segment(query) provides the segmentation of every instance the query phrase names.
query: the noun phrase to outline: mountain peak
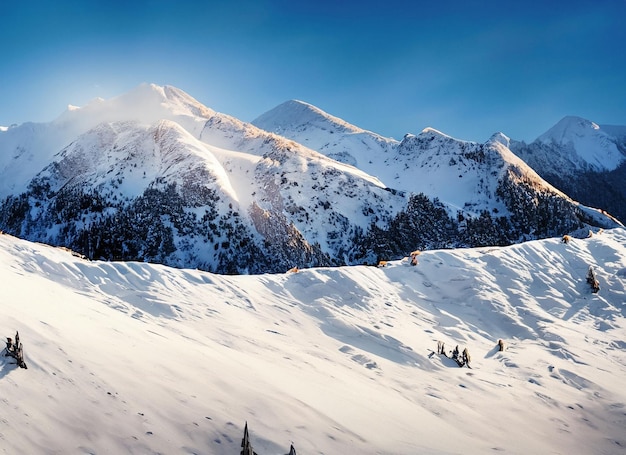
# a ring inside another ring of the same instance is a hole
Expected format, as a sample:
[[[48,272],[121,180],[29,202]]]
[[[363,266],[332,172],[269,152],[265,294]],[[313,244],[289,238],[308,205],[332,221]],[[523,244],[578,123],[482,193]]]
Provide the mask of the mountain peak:
[[[544,143],[556,142],[557,143],[565,144],[575,138],[597,133],[600,129],[599,125],[589,120],[575,116],[565,116],[544,134],[540,136],[537,140]]]
[[[370,166],[379,156],[388,152],[398,142],[353,125],[318,108],[305,102],[297,100],[291,100],[281,104],[252,121],[252,125],[269,132],[286,137],[321,153],[334,160],[357,167],[367,172],[377,174],[380,170]]]
[[[263,114],[251,122],[254,125],[265,130],[279,134],[284,130],[296,130],[304,128],[306,126],[314,126],[321,129],[342,132],[351,132],[355,133],[365,131],[339,118],[329,114],[321,109],[308,103],[294,99],[283,103]]]
[[[427,127],[422,130],[421,134],[430,134],[448,137],[451,137],[444,133],[434,128],[430,127]]]
[[[534,142],[549,146],[553,144],[560,148],[570,161],[580,166],[590,166],[597,170],[611,170],[617,168],[624,159],[624,156],[616,144],[617,138],[592,121],[577,116],[566,116]]]
[[[510,148],[510,138],[504,134],[500,132],[496,132],[498,133],[493,134],[489,140],[486,142],[491,143],[498,143],[506,147],[506,148]]]
[[[198,101],[182,90],[170,85],[161,86],[151,83],[143,83],[132,90],[117,97],[111,99],[110,102],[132,110],[143,117],[151,117],[152,112],[162,115],[166,112],[178,115],[189,115],[206,118],[211,117],[215,112],[209,109]]]
[[[69,105],[67,109],[55,122],[62,123],[73,120],[78,116],[92,117],[98,121],[117,121],[121,119],[153,123],[163,118],[171,118],[177,116],[209,118],[216,113],[205,106],[182,90],[172,86],[161,86],[154,84],[143,83],[124,94],[109,99],[95,98],[83,107]]]
[[[216,113],[183,91],[175,87],[144,83],[121,95],[109,99],[95,98],[83,107],[71,106],[51,123],[55,127],[68,128],[68,136],[74,136],[87,131],[101,123],[128,121],[151,125],[163,119],[174,120],[197,136],[203,124]]]

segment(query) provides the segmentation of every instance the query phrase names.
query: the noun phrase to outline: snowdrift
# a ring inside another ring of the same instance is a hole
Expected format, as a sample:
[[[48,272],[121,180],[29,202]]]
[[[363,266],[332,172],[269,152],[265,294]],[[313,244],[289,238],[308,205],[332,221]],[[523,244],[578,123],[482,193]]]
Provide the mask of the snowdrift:
[[[626,372],[626,230],[620,228],[564,243],[556,238],[500,248],[423,251],[415,267],[407,260],[387,263],[383,268],[362,266],[312,269],[277,275],[227,276],[141,263],[88,262],[64,250],[0,235],[0,328],[6,338],[19,331],[29,369],[19,369],[8,356],[0,358],[0,446],[8,453],[239,454],[244,425],[247,420],[252,444],[259,455],[284,455],[292,442],[299,454],[317,454],[584,453],[620,453],[626,449],[626,393],[623,382]],[[471,369],[458,367],[454,361],[434,352],[440,340],[450,349],[467,347],[472,355]],[[594,295],[584,279],[591,265],[601,285]],[[506,351],[498,352],[498,338],[506,342]]]

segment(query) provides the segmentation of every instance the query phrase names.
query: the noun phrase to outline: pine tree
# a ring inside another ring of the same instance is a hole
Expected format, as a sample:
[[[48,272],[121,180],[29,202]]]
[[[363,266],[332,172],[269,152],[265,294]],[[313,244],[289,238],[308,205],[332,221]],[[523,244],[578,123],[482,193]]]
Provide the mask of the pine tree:
[[[242,449],[240,453],[240,455],[256,455],[256,454],[253,450],[251,443],[250,443],[248,430],[247,421],[246,420],[244,431],[244,435],[241,444]]]

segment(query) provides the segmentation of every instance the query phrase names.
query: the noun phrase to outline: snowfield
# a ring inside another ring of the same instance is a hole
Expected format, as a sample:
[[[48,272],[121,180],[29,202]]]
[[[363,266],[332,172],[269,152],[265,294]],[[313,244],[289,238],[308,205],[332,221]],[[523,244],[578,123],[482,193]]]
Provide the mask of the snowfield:
[[[18,329],[29,369],[17,368],[9,357],[0,357],[0,448],[7,454],[239,454],[244,425],[248,421],[252,444],[258,455],[284,455],[292,442],[299,454],[419,454],[504,453],[618,454],[626,452],[626,229],[618,228],[565,244],[558,238],[499,248],[423,251],[416,267],[406,260],[388,263],[384,268],[362,266],[312,269],[274,275],[228,276],[142,263],[89,262],[60,249],[0,235],[0,325],[3,337],[13,337]],[[436,354],[437,341],[445,342],[446,350],[469,348],[472,369],[458,367],[453,360]],[[593,266],[602,288],[594,295],[585,279],[589,266]],[[505,352],[497,352],[498,339],[505,340]]]

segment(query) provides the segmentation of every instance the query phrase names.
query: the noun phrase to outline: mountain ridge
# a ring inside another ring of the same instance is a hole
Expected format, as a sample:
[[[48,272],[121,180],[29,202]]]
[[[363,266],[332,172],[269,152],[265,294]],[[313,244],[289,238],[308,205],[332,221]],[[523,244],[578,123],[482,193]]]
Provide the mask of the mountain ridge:
[[[4,184],[4,199],[0,207],[0,229],[33,240],[70,247],[91,258],[146,260],[225,273],[257,273],[303,267],[361,263],[401,257],[418,248],[504,244],[596,227],[604,228],[618,225],[607,215],[584,208],[539,178],[509,150],[506,135],[496,135],[484,145],[455,139],[433,129],[426,129],[417,136],[409,135],[399,142],[353,126],[300,101],[282,107],[272,121],[284,119],[285,110],[303,110],[306,123],[297,121],[284,127],[283,136],[209,109],[179,89],[145,84],[121,96],[89,103],[88,107],[70,110],[49,124],[12,129],[0,135],[0,145],[14,148],[0,163]],[[26,172],[10,174],[24,163],[24,154],[34,162]],[[37,148],[51,133],[57,136],[42,151]],[[363,168],[350,164],[350,160],[367,163]],[[54,149],[64,137],[68,145]],[[338,162],[333,156],[350,158]]]

